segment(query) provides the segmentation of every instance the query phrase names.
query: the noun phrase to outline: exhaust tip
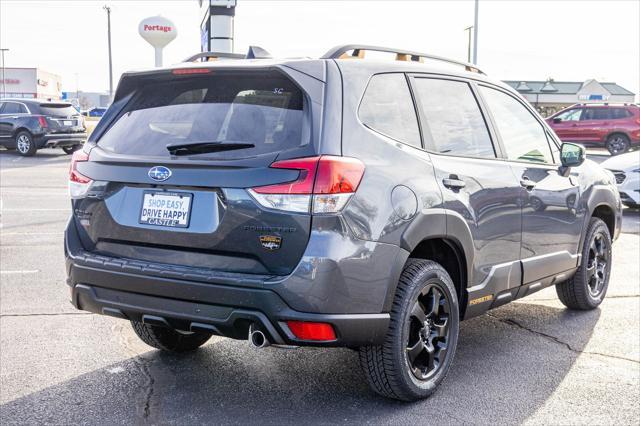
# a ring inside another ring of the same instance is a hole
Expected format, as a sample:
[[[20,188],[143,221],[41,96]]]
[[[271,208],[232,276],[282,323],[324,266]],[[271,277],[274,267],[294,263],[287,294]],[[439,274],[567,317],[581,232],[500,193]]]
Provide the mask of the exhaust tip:
[[[257,329],[252,323],[249,328],[249,334],[248,339],[251,345],[257,348],[263,348],[269,346],[270,342],[268,340],[266,336],[262,331]]]

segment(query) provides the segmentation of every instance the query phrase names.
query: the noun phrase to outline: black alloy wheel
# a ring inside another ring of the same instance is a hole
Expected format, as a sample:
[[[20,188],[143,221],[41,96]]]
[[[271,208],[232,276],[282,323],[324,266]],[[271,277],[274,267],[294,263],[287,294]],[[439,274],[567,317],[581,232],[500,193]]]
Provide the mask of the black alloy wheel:
[[[420,380],[427,380],[434,376],[443,363],[448,350],[449,332],[449,320],[451,309],[450,303],[444,291],[437,282],[431,282],[420,292],[412,308],[408,325],[409,329],[406,350],[408,363],[414,376]]]
[[[598,298],[603,291],[609,271],[609,253],[610,249],[608,240],[602,232],[598,232],[593,237],[589,249],[589,254],[586,271],[588,288],[590,295],[594,298]]]

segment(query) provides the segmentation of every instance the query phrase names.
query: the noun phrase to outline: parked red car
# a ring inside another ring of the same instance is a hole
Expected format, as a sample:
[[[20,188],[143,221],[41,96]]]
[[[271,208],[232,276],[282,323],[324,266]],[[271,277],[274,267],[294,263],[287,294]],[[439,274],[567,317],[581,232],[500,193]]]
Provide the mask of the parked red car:
[[[562,141],[571,142],[577,142],[590,146],[605,146],[613,156],[627,151],[631,147],[640,145],[640,106],[631,104],[597,104],[577,104],[555,114],[546,120]]]

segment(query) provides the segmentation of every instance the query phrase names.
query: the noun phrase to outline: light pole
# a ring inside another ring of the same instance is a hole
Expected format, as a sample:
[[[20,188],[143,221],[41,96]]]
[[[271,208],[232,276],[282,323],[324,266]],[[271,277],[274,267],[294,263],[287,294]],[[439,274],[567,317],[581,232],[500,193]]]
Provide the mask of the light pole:
[[[471,31],[474,27],[472,26],[470,26],[466,28],[465,27],[464,31],[468,31],[468,43],[467,62],[471,63]]]
[[[479,4],[479,0],[475,0],[475,6],[474,23],[473,30],[474,28],[473,47],[473,64],[477,65],[477,54],[478,32],[478,16]]]
[[[104,4],[103,9],[107,12],[107,16],[108,44],[109,68],[109,99],[111,100],[113,96],[113,88],[112,67],[112,63],[111,40],[111,33],[110,16],[111,10],[109,6],[105,5]]]
[[[0,48],[2,63],[2,97],[6,97],[5,82],[5,55],[4,57],[5,52],[9,51],[9,49],[7,48]]]

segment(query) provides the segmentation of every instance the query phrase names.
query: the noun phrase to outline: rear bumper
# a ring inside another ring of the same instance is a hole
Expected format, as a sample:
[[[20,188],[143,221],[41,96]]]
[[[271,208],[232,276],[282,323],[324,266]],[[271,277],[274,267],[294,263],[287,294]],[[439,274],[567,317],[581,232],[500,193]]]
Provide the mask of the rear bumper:
[[[222,274],[213,278],[167,270],[166,275],[153,269],[153,265],[96,255],[84,251],[76,238],[75,225],[70,221],[65,240],[65,251],[69,286],[73,305],[81,310],[183,330],[202,331],[237,339],[247,339],[249,325],[253,323],[260,327],[274,344],[302,346],[347,346],[351,347],[382,344],[387,330],[389,321],[389,313],[345,314],[328,314],[303,312],[293,309],[273,290],[259,287],[272,277],[235,274]],[[337,340],[324,342],[298,340],[285,324],[287,320],[322,322],[331,324],[335,331]]]
[[[36,139],[36,143],[39,148],[50,147],[58,147],[78,145],[84,143],[87,138],[87,134],[83,132],[84,133],[51,133],[45,134]]]

